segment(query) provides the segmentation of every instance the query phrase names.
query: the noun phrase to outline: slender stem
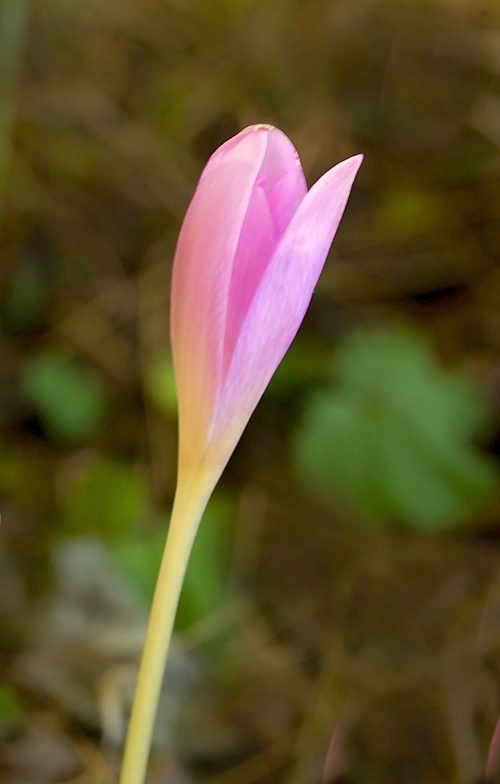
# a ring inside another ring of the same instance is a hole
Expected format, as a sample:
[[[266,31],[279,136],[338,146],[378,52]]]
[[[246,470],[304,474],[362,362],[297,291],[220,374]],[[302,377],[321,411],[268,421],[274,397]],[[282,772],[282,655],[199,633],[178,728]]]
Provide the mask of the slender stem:
[[[126,744],[120,780],[120,784],[144,784],[156,713],[178,602],[189,557],[199,523],[215,483],[214,478],[198,472],[193,481],[178,484],[165,548],[157,580],[142,656]]]

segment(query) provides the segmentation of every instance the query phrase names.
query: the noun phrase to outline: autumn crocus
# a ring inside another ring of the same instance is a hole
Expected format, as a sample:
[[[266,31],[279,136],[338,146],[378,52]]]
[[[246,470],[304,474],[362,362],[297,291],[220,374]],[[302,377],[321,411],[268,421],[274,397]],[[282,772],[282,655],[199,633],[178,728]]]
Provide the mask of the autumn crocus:
[[[278,129],[263,124],[249,127],[222,145],[211,157],[203,171],[180,232],[174,260],[171,305],[171,336],[179,405],[179,451],[177,489],[167,541],[158,580],[139,675],[122,772],[121,784],[143,784],[157,701],[184,572],[199,522],[209,497],[262,394],[300,326],[343,213],[362,156],[351,157],[331,169],[308,190],[298,155],[290,140]]]

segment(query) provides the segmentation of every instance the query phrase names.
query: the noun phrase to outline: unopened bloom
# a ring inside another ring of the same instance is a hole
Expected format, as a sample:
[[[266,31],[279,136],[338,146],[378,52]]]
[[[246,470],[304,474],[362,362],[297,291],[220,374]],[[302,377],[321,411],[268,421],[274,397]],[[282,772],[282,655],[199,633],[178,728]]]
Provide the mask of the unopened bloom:
[[[248,420],[301,323],[344,210],[362,156],[351,157],[328,172],[308,191],[298,156],[288,137],[274,127],[259,125],[248,128],[221,146],[212,156],[204,170],[182,226],[174,261],[171,310],[171,336],[179,405],[179,468],[177,486],[167,539],[156,586],[138,678],[120,780],[121,784],[144,783],[155,715],[182,582],[197,528],[209,497]]]
[[[298,154],[289,139],[278,129],[263,124],[249,127],[222,145],[211,157],[203,171],[181,229],[174,260],[171,307],[171,336],[179,405],[179,473],[189,472],[208,462],[220,475],[262,394],[300,326],[343,213],[362,155],[351,157],[331,169],[308,191]]]

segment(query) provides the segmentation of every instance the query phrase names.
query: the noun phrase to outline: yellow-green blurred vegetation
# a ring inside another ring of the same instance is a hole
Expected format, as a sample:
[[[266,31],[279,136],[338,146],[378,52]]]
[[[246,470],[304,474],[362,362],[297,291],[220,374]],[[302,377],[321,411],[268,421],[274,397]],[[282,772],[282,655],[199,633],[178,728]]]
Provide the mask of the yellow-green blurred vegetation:
[[[0,782],[4,784],[114,784],[143,633],[175,485],[176,405],[168,337],[169,281],[176,236],[203,164],[216,146],[251,122],[273,122],[294,140],[310,183],[341,158],[363,151],[366,157],[304,326],[247,429],[207,511],[188,574],[158,720],[149,784],[346,784],[475,784],[483,779],[490,740],[500,712],[500,499],[498,488],[500,373],[500,9],[494,0],[42,0],[1,0],[0,9]],[[489,770],[500,775],[500,752]]]

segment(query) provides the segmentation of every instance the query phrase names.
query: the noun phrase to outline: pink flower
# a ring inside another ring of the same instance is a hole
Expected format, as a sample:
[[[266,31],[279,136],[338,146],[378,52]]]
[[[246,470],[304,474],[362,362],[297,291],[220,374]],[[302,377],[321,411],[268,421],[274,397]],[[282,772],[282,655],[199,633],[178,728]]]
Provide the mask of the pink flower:
[[[196,470],[208,462],[219,477],[266,387],[301,324],[346,205],[354,179],[363,157],[358,154],[327,171],[308,192],[298,154],[289,139],[278,128],[255,124],[222,145],[208,160],[183,223],[175,253],[171,307],[171,335],[179,405],[179,474]]]

